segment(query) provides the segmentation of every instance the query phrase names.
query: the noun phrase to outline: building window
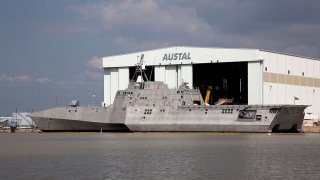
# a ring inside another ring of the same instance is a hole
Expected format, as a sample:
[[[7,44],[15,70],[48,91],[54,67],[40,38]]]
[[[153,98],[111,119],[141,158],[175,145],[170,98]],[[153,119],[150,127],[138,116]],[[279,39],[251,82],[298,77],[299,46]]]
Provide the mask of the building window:
[[[265,71],[267,71],[267,67],[265,67]]]
[[[302,72],[302,76],[304,76],[304,72]]]
[[[290,74],[290,70],[288,70],[288,74]]]

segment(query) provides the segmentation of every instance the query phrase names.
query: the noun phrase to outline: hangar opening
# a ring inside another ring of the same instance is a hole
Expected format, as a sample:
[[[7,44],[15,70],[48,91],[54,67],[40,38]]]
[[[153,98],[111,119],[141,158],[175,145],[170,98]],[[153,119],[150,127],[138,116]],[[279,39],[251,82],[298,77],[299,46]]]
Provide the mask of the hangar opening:
[[[154,81],[154,66],[146,66],[145,69],[146,67],[145,72],[147,77],[149,81]],[[134,75],[136,71],[136,67],[132,66],[133,67],[129,67],[129,77],[130,81],[132,80]]]
[[[207,99],[207,103],[212,104],[248,104],[248,62],[233,62],[231,63],[215,63],[197,64],[193,64],[193,84],[194,88],[199,88],[200,91],[204,99]],[[206,97],[207,94],[209,94],[207,98]],[[207,92],[210,91],[210,93]]]

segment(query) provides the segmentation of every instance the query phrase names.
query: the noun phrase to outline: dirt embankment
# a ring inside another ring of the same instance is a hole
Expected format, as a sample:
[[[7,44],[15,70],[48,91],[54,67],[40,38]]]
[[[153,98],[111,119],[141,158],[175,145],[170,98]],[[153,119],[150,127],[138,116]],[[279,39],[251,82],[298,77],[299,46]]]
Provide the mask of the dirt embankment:
[[[320,133],[320,126],[302,126],[302,132],[307,133]]]
[[[15,133],[40,133],[41,131],[42,130],[36,129],[23,129],[17,128],[15,131]],[[11,133],[11,132],[10,128],[0,128],[0,133]]]

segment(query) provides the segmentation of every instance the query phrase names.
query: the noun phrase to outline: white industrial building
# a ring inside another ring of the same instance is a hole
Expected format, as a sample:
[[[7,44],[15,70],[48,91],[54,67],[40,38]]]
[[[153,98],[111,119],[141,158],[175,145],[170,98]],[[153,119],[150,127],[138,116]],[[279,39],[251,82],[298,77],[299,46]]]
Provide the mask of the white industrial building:
[[[170,88],[178,88],[183,80],[189,83],[190,88],[199,88],[205,91],[208,87],[212,87],[211,105],[218,98],[222,97],[227,98],[233,98],[235,103],[242,104],[297,104],[312,105],[305,110],[306,115],[304,119],[313,119],[318,120],[320,113],[320,61],[316,59],[258,49],[239,49],[217,48],[183,47],[179,46],[166,48],[107,57],[103,57],[104,79],[104,105],[111,105],[118,90],[126,89],[134,71],[134,66],[138,61],[140,56],[144,53],[144,61],[151,79],[157,81],[162,81],[167,84]]]
[[[11,114],[13,115],[10,117],[0,117],[0,127],[4,127],[9,126],[11,122],[16,122],[18,127],[21,128],[31,128],[35,126],[35,124],[32,119],[28,116],[31,113],[27,112],[16,112]]]

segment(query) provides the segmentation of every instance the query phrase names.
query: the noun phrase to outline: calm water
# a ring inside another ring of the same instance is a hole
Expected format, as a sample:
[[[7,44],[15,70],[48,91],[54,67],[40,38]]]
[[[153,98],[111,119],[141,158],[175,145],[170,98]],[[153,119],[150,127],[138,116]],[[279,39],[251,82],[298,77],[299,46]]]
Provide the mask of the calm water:
[[[0,179],[320,179],[320,134],[304,134],[300,135],[280,134],[228,134],[206,133],[105,133],[101,134],[89,133],[59,133],[55,134],[0,134]]]

